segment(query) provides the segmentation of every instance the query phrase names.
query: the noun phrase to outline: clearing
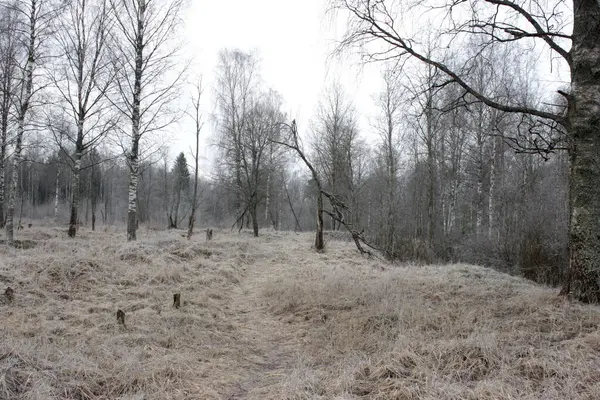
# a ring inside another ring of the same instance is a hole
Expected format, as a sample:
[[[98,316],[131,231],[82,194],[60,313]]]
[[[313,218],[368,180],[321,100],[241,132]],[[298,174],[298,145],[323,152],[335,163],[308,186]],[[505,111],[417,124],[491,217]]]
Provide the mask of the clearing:
[[[202,232],[188,242],[179,231],[160,232],[141,230],[137,243],[124,242],[124,229],[92,232],[82,229],[77,240],[65,239],[66,229],[34,228],[18,233],[32,245],[19,249],[0,246],[0,399],[479,399],[600,399],[600,308],[559,299],[557,291],[480,267],[465,265],[433,266],[391,266],[381,261],[361,257],[350,242],[330,240],[323,255],[311,251],[312,235],[265,231],[258,240],[245,233],[215,232],[215,240],[205,243]],[[125,311],[125,328],[116,322],[117,309]],[[181,309],[172,307],[174,293],[181,293]],[[15,290],[12,301],[3,292],[9,286]]]

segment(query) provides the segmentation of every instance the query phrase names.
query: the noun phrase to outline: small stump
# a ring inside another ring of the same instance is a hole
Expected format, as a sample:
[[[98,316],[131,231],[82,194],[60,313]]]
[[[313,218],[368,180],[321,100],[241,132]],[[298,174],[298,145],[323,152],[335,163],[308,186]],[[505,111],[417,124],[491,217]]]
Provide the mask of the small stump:
[[[180,300],[181,296],[180,293],[175,293],[173,296],[173,307],[176,307],[174,308],[179,309],[180,307]]]
[[[124,328],[125,326],[125,313],[121,310],[119,309],[117,312],[116,317],[117,315],[117,320],[118,324],[123,326]]]
[[[11,287],[7,287],[4,293],[8,303],[12,303],[12,302],[14,299],[14,291]]]

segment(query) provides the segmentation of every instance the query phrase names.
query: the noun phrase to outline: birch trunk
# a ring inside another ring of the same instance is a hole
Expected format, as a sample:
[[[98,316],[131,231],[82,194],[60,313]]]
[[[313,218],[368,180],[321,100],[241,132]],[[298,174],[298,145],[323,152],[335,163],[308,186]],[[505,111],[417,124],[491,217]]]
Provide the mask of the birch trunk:
[[[141,122],[141,117],[140,110],[142,94],[142,77],[144,65],[144,59],[143,55],[144,45],[144,35],[146,19],[145,16],[147,4],[145,0],[140,0],[136,32],[135,52],[136,56],[135,62],[134,81],[134,86],[132,102],[132,144],[129,156],[129,165],[130,171],[128,191],[128,208],[127,231],[127,240],[132,241],[136,240],[137,221],[137,196],[139,168],[139,144],[141,136],[140,128]]]
[[[18,121],[17,134],[15,146],[15,149],[12,160],[12,167],[9,176],[8,205],[6,220],[6,235],[8,243],[14,242],[14,218],[16,203],[16,198],[18,186],[18,168],[22,160],[22,141],[24,130],[24,119],[20,116]]]
[[[0,228],[4,227],[5,219],[4,211],[5,193],[5,173],[6,153],[7,143],[8,121],[8,110],[7,108],[6,113],[2,113],[1,129],[0,156]]]
[[[78,151],[75,155],[75,162],[73,170],[72,189],[72,196],[70,218],[68,234],[69,237],[75,237],[77,229],[78,221],[78,211],[80,199],[80,179],[81,163],[82,153]]]
[[[427,237],[429,249],[433,249],[435,244],[435,226],[436,214],[435,210],[436,192],[436,182],[435,159],[434,148],[433,115],[432,94],[429,92],[426,107],[426,135],[427,157],[428,170],[429,178],[427,199],[428,197],[428,207],[427,205],[428,214],[427,225],[428,237]]]
[[[196,123],[196,143],[194,159],[195,164],[194,175],[194,184],[192,202],[192,207],[188,225],[188,233],[187,238],[191,239],[196,218],[197,201],[198,181],[198,175],[199,171],[198,169],[199,147],[200,121],[199,120],[198,110],[197,108]],[[198,95],[198,103],[197,107],[199,107],[199,99],[200,95]]]
[[[8,205],[6,223],[6,236],[9,243],[14,242],[14,219],[16,196],[18,185],[18,174],[17,169],[22,160],[22,146],[26,116],[29,110],[33,89],[33,73],[36,59],[37,39],[37,31],[36,20],[38,12],[37,0],[31,0],[31,5],[29,17],[29,24],[27,54],[27,61],[22,83],[21,96],[17,119],[17,134],[15,140],[15,146],[12,163],[12,168],[9,177]]]
[[[6,158],[7,140],[9,116],[11,103],[10,88],[10,82],[3,82],[2,95],[2,111],[0,125],[1,132],[0,151],[0,228],[4,227],[5,221],[4,208],[5,204],[5,174]],[[5,80],[7,79],[8,71],[5,71]]]
[[[490,184],[489,191],[488,214],[488,238],[491,239],[493,238],[494,230],[494,212],[495,202],[496,180],[496,166],[497,142],[497,138],[493,138],[493,142],[492,153],[490,164]]]

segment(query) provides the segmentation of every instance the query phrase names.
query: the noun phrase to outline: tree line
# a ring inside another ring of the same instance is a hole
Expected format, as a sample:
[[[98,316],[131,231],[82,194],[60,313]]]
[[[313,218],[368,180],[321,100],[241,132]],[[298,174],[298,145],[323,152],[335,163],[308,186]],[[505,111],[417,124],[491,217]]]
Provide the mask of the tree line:
[[[488,265],[549,284],[560,285],[583,301],[599,301],[598,285],[595,185],[597,161],[592,150],[598,136],[596,120],[600,107],[596,64],[600,8],[596,3],[576,0],[573,8],[512,1],[448,2],[445,13],[429,17],[440,24],[415,32],[400,27],[420,6],[401,14],[401,2],[359,0],[330,2],[331,10],[348,14],[347,32],[338,46],[339,55],[351,50],[380,66],[382,90],[372,95],[375,112],[365,126],[350,96],[339,82],[329,83],[309,124],[298,127],[284,111],[284,98],[262,81],[257,54],[228,48],[220,52],[214,79],[215,107],[212,143],[216,158],[213,168],[198,179],[198,149],[190,155],[195,162],[193,178],[185,153],[171,160],[154,135],[182,116],[172,107],[179,95],[185,66],[178,65],[176,29],[183,2],[101,0],[61,2],[35,0],[4,4],[0,67],[2,90],[2,201],[5,205],[7,237],[11,239],[15,216],[61,218],[58,205],[69,206],[70,236],[80,223],[94,222],[97,208],[104,223],[127,221],[128,240],[135,240],[137,225],[177,228],[194,224],[249,228],[256,237],[262,227],[280,230],[347,230],[356,241],[381,250],[389,259],[421,262],[462,261]],[[539,41],[562,58],[571,72],[571,84],[564,85],[552,96],[536,85],[538,74],[530,45]],[[189,114],[196,123],[196,136],[202,128],[198,102]],[[324,246],[317,233],[316,248]],[[570,23],[574,32],[564,32]]]

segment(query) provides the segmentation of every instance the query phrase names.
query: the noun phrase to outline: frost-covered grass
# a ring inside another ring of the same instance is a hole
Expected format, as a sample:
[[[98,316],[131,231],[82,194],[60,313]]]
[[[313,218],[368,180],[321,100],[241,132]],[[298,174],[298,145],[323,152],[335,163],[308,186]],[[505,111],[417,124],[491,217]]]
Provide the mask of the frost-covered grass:
[[[124,228],[93,231],[82,230],[77,240],[66,239],[64,229],[34,227],[18,233],[22,239],[35,241],[34,249],[0,248],[0,399],[384,399],[600,399],[600,308],[573,303],[558,297],[556,291],[480,267],[464,265],[436,266],[394,266],[361,257],[351,243],[331,240],[325,253],[311,251],[312,235],[266,232],[256,240],[247,233],[216,232],[214,241],[205,244],[202,232],[188,242],[180,231],[141,231],[137,243],[125,243]],[[116,309],[126,312],[126,328],[116,324]],[[15,299],[9,304],[2,294],[8,285],[15,290]],[[182,308],[172,308],[173,293],[181,293]]]

